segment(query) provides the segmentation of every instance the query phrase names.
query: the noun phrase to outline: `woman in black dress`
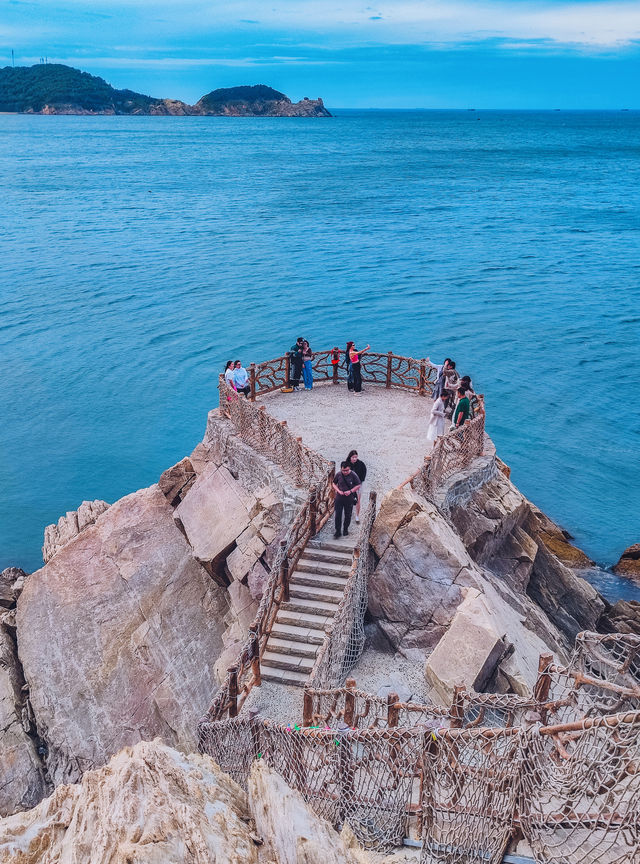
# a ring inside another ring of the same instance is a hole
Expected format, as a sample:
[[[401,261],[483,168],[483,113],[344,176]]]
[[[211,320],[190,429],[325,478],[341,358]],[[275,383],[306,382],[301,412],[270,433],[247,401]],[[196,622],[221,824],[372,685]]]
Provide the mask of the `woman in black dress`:
[[[351,470],[355,472],[360,480],[361,485],[358,491],[358,499],[356,505],[356,514],[355,519],[356,523],[359,523],[359,519],[362,491],[362,486],[366,477],[367,469],[365,463],[359,459],[358,454],[356,450],[353,450],[349,453],[346,461],[349,463]]]

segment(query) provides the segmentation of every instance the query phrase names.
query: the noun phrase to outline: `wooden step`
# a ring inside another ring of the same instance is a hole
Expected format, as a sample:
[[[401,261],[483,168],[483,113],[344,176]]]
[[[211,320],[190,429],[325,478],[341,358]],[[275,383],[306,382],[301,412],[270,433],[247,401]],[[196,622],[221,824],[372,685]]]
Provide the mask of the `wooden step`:
[[[291,640],[274,636],[273,631],[268,641],[267,651],[288,655],[294,655],[315,658],[319,645],[295,640]]]
[[[344,564],[350,567],[353,557],[353,553],[352,549],[347,549],[339,551],[333,551],[310,547],[308,543],[304,550],[303,557],[305,558],[324,563]]]
[[[272,628],[269,643],[270,645],[273,638],[304,643],[317,646],[323,643],[326,634],[324,630],[319,627],[303,626],[282,623],[277,619]],[[317,616],[306,616],[314,618]]]
[[[314,666],[315,657],[305,657],[297,655],[279,653],[266,650],[263,655],[260,662],[261,672],[266,667],[282,669],[290,671],[309,673]]]
[[[332,623],[335,611],[335,607],[331,605],[331,611],[328,613],[324,610],[319,613],[317,610],[311,613],[306,612],[297,607],[286,608],[292,604],[281,604],[276,617],[276,624],[291,625],[299,627],[308,627],[317,631],[326,631]]]
[[[296,571],[305,572],[321,573],[329,576],[333,575],[347,577],[351,569],[351,560],[347,566],[330,562],[319,562],[304,556],[300,558],[296,567]]]
[[[330,589],[314,586],[310,586],[292,582],[290,585],[290,598],[291,602],[301,600],[305,602],[310,601],[317,601],[325,603],[338,605],[343,597],[343,590]]]
[[[343,591],[347,583],[347,578],[341,576],[325,575],[314,572],[301,572],[296,570],[290,582],[291,585],[296,584],[306,585],[319,588],[321,587]]]
[[[261,669],[261,676],[263,680],[285,685],[300,687],[304,687],[308,680],[309,676],[308,672],[298,672],[272,667],[265,667]]]
[[[292,596],[290,602],[281,604],[278,616],[278,620],[283,620],[280,616],[281,611],[297,613],[306,613],[332,619],[335,614],[337,608],[337,604],[311,599],[307,599]],[[292,623],[290,618],[286,623]]]
[[[352,554],[356,543],[356,537],[352,531],[348,537],[341,540],[322,541],[314,540],[309,541],[306,546],[306,550],[318,550],[330,552],[340,552]]]

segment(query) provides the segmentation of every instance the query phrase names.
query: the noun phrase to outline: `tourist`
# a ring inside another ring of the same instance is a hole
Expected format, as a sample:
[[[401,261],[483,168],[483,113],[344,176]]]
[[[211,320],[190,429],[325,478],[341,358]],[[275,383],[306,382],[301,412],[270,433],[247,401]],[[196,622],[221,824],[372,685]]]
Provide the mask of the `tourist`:
[[[313,386],[313,374],[312,367],[313,353],[310,348],[309,342],[307,340],[303,340],[302,346],[303,374],[304,384],[305,390],[311,390]]]
[[[359,459],[358,454],[356,450],[351,450],[347,457],[347,461],[352,471],[356,473],[360,481],[361,487],[366,478],[367,470],[365,463]],[[358,524],[361,506],[362,488],[358,489],[358,495],[357,499],[355,520]]]
[[[248,397],[251,391],[248,375],[246,369],[242,365],[240,360],[236,360],[234,365],[233,374],[233,378],[236,391],[244,393],[245,397]]]
[[[434,387],[433,396],[434,400],[443,393],[445,377],[445,370],[449,368],[452,363],[455,369],[455,363],[449,358],[445,358],[444,363],[441,365],[432,363],[427,356],[426,362],[430,367],[436,370],[436,382]]]
[[[348,390],[351,391],[353,390],[353,378],[351,370],[350,352],[354,344],[352,341],[348,341],[346,345],[345,354],[345,365],[347,372],[347,382]]]
[[[470,415],[470,401],[466,394],[466,391],[461,387],[457,390],[458,400],[453,416],[453,420],[452,427],[458,429],[462,428]]]
[[[426,438],[427,442],[427,452],[430,452],[435,444],[436,439],[444,434],[445,426],[445,420],[446,398],[444,394],[440,394],[434,401],[432,407],[428,425]]]
[[[359,351],[352,341],[349,351],[350,370],[353,382],[353,392],[360,394],[362,390],[361,361],[361,356],[371,349],[369,344],[366,348]]]
[[[467,398],[469,399],[470,405],[470,418],[473,419],[474,415],[474,406],[477,401],[476,395],[471,382],[470,376],[466,375],[461,378],[459,387],[463,389]],[[457,399],[456,397],[456,408],[457,406]]]
[[[444,375],[443,392],[448,393],[451,403],[455,398],[455,396],[460,385],[460,380],[456,371],[454,362],[452,360],[444,371]]]
[[[236,387],[234,377],[234,365],[233,361],[227,361],[226,363],[224,375],[225,381],[227,388],[235,393]],[[227,401],[230,401],[232,398],[231,393],[227,392]]]
[[[335,529],[334,538],[338,539],[342,536],[347,536],[352,514],[353,505],[357,499],[357,493],[360,487],[360,480],[357,474],[351,470],[349,462],[343,460],[340,471],[334,478],[333,487],[335,494]]]
[[[298,391],[302,373],[303,359],[302,355],[303,345],[303,338],[299,337],[289,351],[290,363],[290,379],[289,384],[294,391]]]

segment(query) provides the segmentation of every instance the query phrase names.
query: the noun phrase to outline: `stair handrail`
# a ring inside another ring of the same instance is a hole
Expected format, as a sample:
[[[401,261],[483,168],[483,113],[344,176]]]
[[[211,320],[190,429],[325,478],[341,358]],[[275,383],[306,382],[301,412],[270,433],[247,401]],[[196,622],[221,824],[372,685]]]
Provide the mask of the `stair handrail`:
[[[315,688],[338,687],[343,683],[361,656],[365,641],[364,626],[364,617],[368,603],[368,580],[373,567],[373,554],[370,544],[370,536],[375,518],[377,493],[372,490],[369,495],[369,502],[360,526],[357,543],[354,549],[352,565],[341,600],[315,660],[306,686]]]

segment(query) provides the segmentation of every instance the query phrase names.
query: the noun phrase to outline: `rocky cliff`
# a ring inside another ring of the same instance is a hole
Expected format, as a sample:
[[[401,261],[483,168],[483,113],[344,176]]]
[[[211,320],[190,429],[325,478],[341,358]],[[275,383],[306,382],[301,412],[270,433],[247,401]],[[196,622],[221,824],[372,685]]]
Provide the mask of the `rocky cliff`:
[[[215,90],[204,96],[193,106],[179,100],[151,97],[131,90],[114,88],[101,78],[62,64],[39,64],[31,67],[6,67],[0,70],[0,112],[10,112],[52,115],[59,114],[89,115],[102,114],[112,115],[201,116],[272,116],[331,117],[321,99],[314,100],[304,99],[294,104],[286,95],[264,85],[243,86]]]
[[[31,807],[54,787],[79,781],[86,772],[100,767],[122,748],[159,736],[170,745],[193,751],[197,723],[236,657],[255,614],[276,548],[305,497],[277,467],[239,439],[230,423],[214,411],[209,415],[205,438],[190,455],[163,473],[157,483],[113,503],[86,502],[45,530],[44,567],[29,576],[12,568],[0,575],[0,816]],[[539,653],[551,651],[564,660],[578,630],[615,627],[619,619],[573,565],[588,560],[511,483],[491,451],[460,475],[451,478],[432,503],[406,486],[383,497],[371,540],[377,563],[369,587],[370,624],[391,654],[413,662],[434,700],[447,704],[457,682],[481,690],[527,694],[535,681]]]

